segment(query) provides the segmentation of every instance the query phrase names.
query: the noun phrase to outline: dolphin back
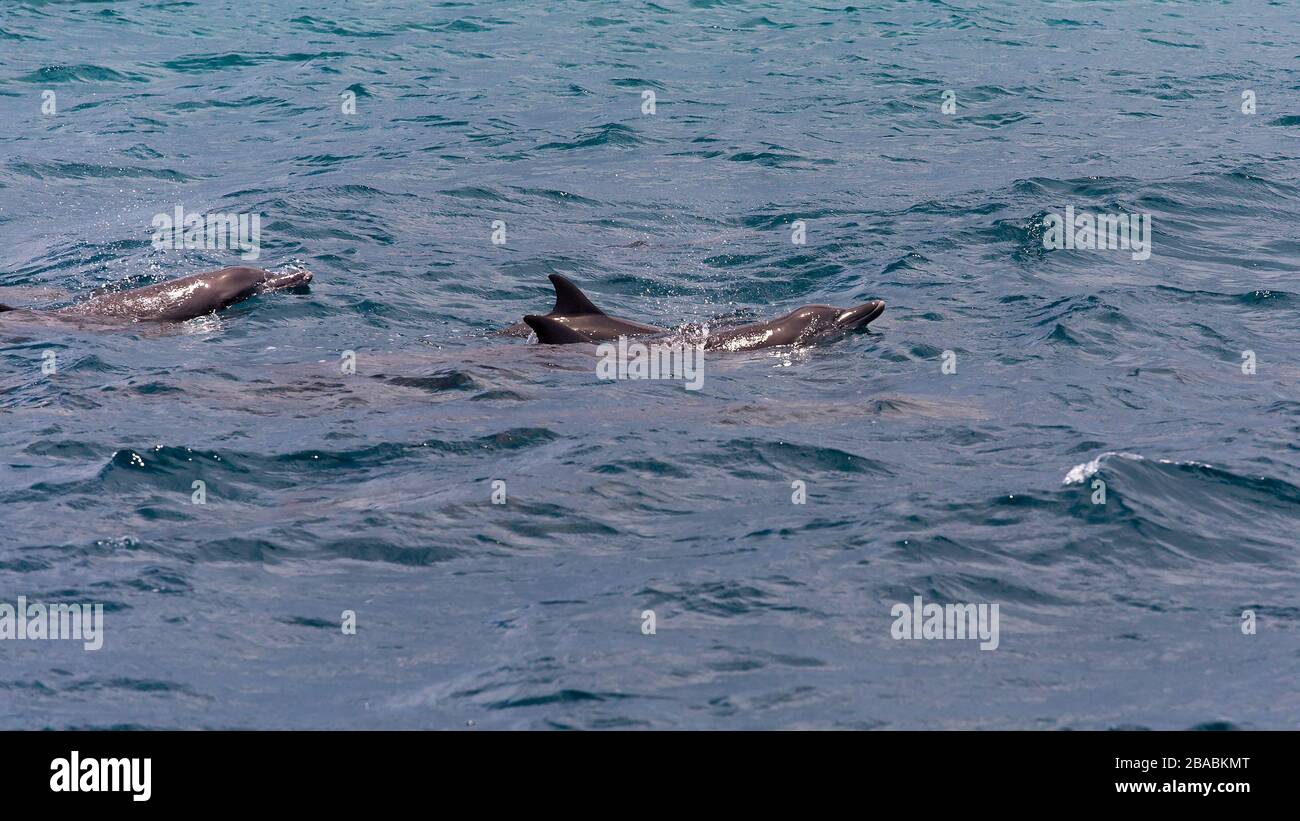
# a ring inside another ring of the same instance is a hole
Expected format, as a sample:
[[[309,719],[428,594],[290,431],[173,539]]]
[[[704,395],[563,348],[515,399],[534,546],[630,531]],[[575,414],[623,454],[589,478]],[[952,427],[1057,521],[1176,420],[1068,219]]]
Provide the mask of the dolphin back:
[[[523,321],[536,333],[539,344],[564,344],[587,343],[593,341],[590,337],[570,327],[560,320],[554,319],[549,316],[526,315]]]

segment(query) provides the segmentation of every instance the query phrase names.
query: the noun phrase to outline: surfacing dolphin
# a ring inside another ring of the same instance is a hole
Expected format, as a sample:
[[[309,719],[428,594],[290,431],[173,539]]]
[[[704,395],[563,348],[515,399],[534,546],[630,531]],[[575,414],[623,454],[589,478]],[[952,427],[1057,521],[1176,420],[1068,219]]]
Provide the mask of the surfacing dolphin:
[[[885,310],[885,302],[873,300],[848,309],[822,305],[803,306],[772,320],[711,333],[705,338],[704,345],[707,350],[742,351],[789,345],[803,345],[864,329]],[[556,307],[546,316],[530,315],[524,317],[524,323],[535,332],[540,344],[568,344],[612,341],[621,336],[631,337],[665,334],[667,330],[607,315],[597,307],[571,282],[562,276],[554,274],[548,276],[556,288]]]
[[[131,322],[136,321],[179,322],[216,312],[261,293],[305,285],[313,279],[312,272],[299,268],[276,273],[243,265],[193,275],[131,290],[102,294],[77,305],[50,311],[21,309],[0,304],[0,312],[14,312],[55,319]]]
[[[741,351],[789,345],[806,345],[864,329],[885,311],[885,303],[880,300],[873,300],[848,309],[824,305],[807,305],[771,320],[709,334],[705,342],[705,348],[711,350]]]
[[[502,335],[525,336],[537,331],[537,325],[529,320],[547,320],[539,324],[551,326],[546,339],[539,333],[539,342],[550,344],[563,344],[567,341],[586,342],[616,339],[620,336],[640,336],[652,334],[665,333],[665,329],[607,315],[592,303],[588,297],[568,279],[558,274],[552,274],[548,277],[554,287],[556,296],[555,304],[551,312],[543,316],[526,316],[523,323],[519,323],[501,331]],[[582,338],[565,339],[570,331]]]

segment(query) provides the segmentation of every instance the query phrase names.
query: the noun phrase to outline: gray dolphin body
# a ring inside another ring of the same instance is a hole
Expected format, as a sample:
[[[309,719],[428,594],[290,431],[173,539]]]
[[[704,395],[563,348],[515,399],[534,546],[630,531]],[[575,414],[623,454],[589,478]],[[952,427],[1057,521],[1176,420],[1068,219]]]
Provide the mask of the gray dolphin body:
[[[704,343],[706,350],[742,351],[788,345],[802,345],[863,329],[884,312],[884,301],[873,300],[848,309],[822,305],[803,306],[775,319],[709,334]],[[599,309],[572,283],[562,276],[551,274],[550,278],[557,291],[556,306],[549,315],[526,315],[523,322],[537,334],[539,344],[591,343],[614,340],[621,336],[633,337],[668,333],[664,329],[610,316]]]
[[[530,331],[538,333],[539,342],[550,344],[565,344],[569,342],[589,342],[616,339],[620,336],[640,336],[667,332],[663,329],[629,320],[610,316],[594,305],[584,293],[568,279],[558,274],[552,274],[548,277],[555,289],[556,301],[551,312],[543,316],[524,316],[524,322],[501,331],[502,335],[527,336]],[[538,332],[539,324],[545,328],[544,332]]]
[[[217,311],[261,293],[306,285],[314,276],[308,271],[300,268],[275,274],[255,267],[230,267],[163,282],[141,288],[99,295],[83,303],[51,311],[29,311],[0,304],[0,312],[12,311],[69,320],[180,322]]]

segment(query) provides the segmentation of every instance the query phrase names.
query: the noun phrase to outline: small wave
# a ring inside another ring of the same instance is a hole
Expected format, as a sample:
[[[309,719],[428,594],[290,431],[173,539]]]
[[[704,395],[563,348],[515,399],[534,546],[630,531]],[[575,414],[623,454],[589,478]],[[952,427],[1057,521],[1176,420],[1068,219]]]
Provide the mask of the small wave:
[[[632,147],[642,144],[645,138],[638,136],[635,130],[627,126],[615,123],[606,123],[595,130],[581,134],[572,141],[564,142],[550,142],[539,145],[536,150],[571,150],[606,146],[621,147]]]
[[[198,73],[235,68],[251,67],[270,62],[293,62],[305,64],[318,59],[343,58],[350,57],[350,52],[338,52],[267,54],[250,55],[238,53],[214,54],[203,54],[169,60],[161,64],[163,68],[182,73]]]
[[[125,74],[105,67],[87,64],[61,65],[46,66],[32,73],[16,78],[18,82],[38,84],[53,84],[83,82],[144,82],[147,78],[139,74]]]
[[[1062,481],[1062,485],[1080,484],[1095,475],[1101,468],[1104,461],[1111,458],[1118,458],[1138,462],[1147,461],[1146,457],[1134,453],[1117,451],[1108,451],[1101,454],[1091,461],[1074,466],[1067,473]],[[1183,465],[1208,468],[1213,466],[1193,461],[1180,462],[1164,459],[1157,459],[1157,464],[1178,465]]]

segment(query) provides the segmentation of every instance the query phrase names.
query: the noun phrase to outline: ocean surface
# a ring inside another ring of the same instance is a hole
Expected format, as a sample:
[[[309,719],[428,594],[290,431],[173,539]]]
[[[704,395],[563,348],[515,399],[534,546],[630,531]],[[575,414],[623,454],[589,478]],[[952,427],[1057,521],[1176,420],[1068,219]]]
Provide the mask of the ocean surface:
[[[0,602],[99,602],[105,607],[102,650],[73,641],[0,640],[0,728],[1295,728],[1300,725],[1300,72],[1300,7],[1290,2],[451,2],[6,2],[0,8],[0,303],[46,306],[241,262],[238,251],[154,249],[151,219],[174,211],[262,214],[261,266],[306,265],[317,275],[308,292],[261,295],[213,318],[112,330],[0,323]],[[598,381],[590,346],[540,346],[494,332],[552,305],[551,272],[570,276],[606,311],[666,327],[768,318],[808,303],[888,302],[869,332],[816,347],[707,354],[702,391],[671,381]],[[1152,254],[1044,248],[1044,220],[1064,210],[1151,215]],[[922,602],[998,604],[1000,642],[895,639],[893,607]]]

